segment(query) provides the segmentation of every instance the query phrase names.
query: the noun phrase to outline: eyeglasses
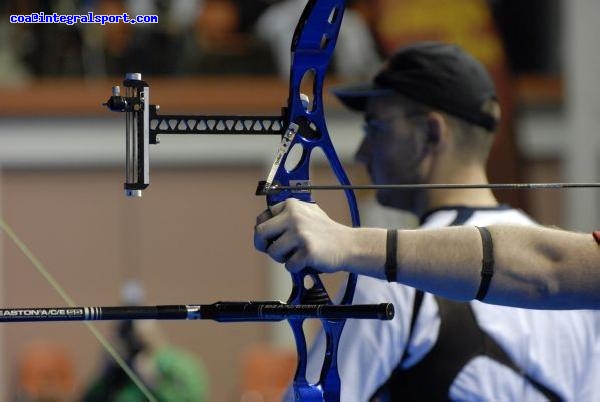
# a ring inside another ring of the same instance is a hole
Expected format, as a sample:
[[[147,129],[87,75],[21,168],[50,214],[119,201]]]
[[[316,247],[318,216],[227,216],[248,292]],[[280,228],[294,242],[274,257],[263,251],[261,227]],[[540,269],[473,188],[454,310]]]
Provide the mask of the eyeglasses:
[[[379,120],[371,118],[367,118],[364,122],[363,127],[363,131],[365,134],[370,136],[375,135],[383,134],[389,132],[391,125],[391,120]],[[396,119],[391,119],[394,120]]]
[[[394,122],[400,119],[404,119],[409,120],[423,116],[428,112],[421,110],[418,111],[412,111],[402,115],[392,116],[385,119],[377,119],[367,115],[364,122],[363,127],[363,132],[367,135],[377,135],[382,134],[389,133],[391,129]]]

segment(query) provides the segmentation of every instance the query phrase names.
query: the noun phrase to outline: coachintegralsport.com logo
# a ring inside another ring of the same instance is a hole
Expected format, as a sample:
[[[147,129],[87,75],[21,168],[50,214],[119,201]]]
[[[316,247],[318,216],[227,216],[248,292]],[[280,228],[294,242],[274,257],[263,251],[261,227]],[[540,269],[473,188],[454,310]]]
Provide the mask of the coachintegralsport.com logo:
[[[23,15],[10,15],[9,19],[11,23],[49,23],[73,25],[77,23],[98,24],[104,25],[107,24],[124,23],[135,24],[158,23],[158,15],[139,15],[131,17],[126,13],[115,15],[102,15],[89,12],[87,14],[67,15],[63,15],[55,13],[51,14],[46,14],[42,12]]]

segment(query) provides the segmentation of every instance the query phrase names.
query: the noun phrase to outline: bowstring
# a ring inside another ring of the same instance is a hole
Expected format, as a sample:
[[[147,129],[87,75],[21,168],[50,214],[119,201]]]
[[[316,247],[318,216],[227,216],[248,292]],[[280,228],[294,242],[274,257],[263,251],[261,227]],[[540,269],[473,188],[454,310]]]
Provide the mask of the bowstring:
[[[54,277],[50,273],[36,257],[23,241],[19,238],[15,232],[0,215],[0,227],[8,236],[26,257],[41,275],[70,307],[76,307],[77,305],[73,299]],[[150,402],[157,402],[157,399],[141,379],[129,366],[107,339],[101,334],[94,324],[88,322],[84,322],[88,329],[105,350],[114,360]]]

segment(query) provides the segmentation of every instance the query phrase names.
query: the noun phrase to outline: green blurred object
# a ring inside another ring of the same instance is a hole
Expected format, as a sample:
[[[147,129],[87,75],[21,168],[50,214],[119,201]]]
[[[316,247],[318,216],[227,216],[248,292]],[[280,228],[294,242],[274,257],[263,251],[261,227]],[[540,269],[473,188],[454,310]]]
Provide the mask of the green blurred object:
[[[205,370],[200,361],[185,352],[171,346],[164,346],[157,351],[152,358],[156,372],[155,384],[147,384],[158,401],[202,402],[208,400],[208,378]],[[121,378],[120,369],[115,367],[115,371],[109,369],[90,387],[82,399],[85,402],[145,402],[146,399],[141,391],[127,378]]]

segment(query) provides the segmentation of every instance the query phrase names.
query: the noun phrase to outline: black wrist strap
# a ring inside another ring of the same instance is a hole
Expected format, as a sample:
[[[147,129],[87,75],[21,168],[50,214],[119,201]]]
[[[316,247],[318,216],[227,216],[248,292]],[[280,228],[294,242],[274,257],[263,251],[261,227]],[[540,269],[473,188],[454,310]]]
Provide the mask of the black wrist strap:
[[[478,300],[482,301],[485,297],[489,289],[494,272],[493,243],[491,235],[488,229],[483,227],[477,227],[478,230],[481,236],[483,253],[481,275],[481,280],[479,288],[475,297]]]
[[[386,249],[385,275],[388,282],[397,282],[397,238],[398,234],[397,230],[387,230]]]

